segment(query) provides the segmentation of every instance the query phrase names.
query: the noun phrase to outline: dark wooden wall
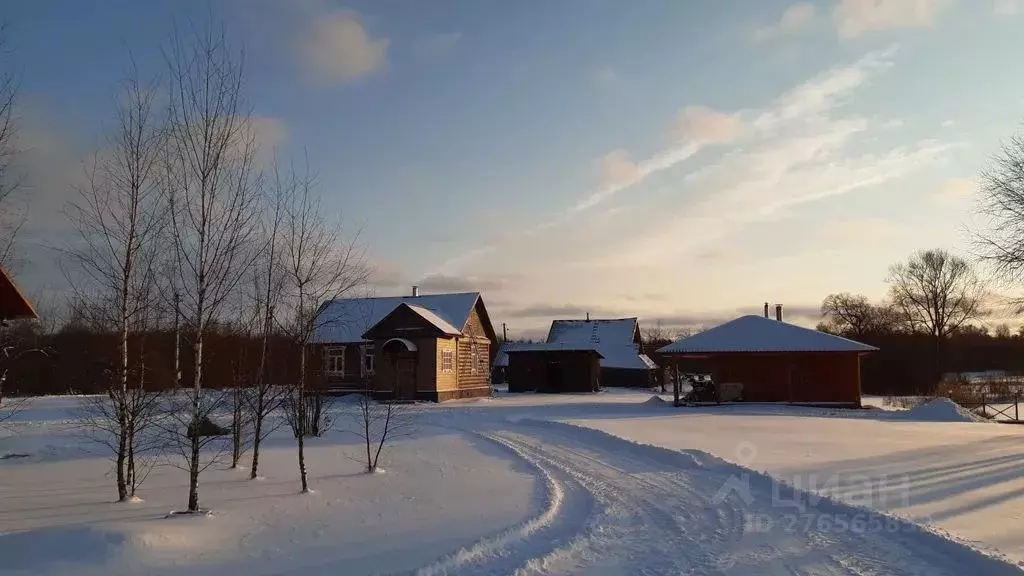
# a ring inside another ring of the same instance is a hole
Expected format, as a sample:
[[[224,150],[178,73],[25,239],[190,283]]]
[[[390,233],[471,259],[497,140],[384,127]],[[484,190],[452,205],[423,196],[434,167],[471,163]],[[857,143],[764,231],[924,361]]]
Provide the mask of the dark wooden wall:
[[[555,393],[562,392],[592,392],[598,390],[598,377],[600,370],[598,357],[591,352],[571,351],[531,351],[509,353],[509,392],[535,391]],[[548,381],[548,364],[557,361],[561,366],[561,385]]]

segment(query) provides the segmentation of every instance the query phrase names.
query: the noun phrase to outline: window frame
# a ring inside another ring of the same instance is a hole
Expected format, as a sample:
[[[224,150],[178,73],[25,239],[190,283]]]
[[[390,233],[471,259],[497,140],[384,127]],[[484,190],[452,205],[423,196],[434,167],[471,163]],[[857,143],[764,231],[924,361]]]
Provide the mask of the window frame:
[[[345,360],[346,346],[325,346],[323,359],[324,363],[324,373],[328,376],[344,376],[345,372]],[[340,370],[338,364],[337,360],[340,360]]]
[[[374,344],[361,344],[360,365],[360,372],[362,377],[371,377],[375,375],[376,359]],[[369,365],[366,363],[369,359]]]
[[[441,350],[441,373],[450,373],[454,372],[455,363],[454,362],[454,351],[450,350]]]

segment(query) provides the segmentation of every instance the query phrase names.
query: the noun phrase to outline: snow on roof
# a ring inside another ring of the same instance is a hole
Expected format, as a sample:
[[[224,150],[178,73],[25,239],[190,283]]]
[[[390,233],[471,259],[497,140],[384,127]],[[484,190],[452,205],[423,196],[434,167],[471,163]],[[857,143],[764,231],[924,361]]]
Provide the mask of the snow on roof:
[[[763,352],[864,352],[877,350],[877,348],[838,336],[755,315],[746,315],[696,335],[681,339],[660,349],[661,353]]]
[[[379,322],[399,305],[405,303],[431,313],[456,333],[460,333],[480,296],[478,292],[409,296],[343,299],[327,302],[319,313],[318,324],[312,342],[321,343],[342,343],[363,342],[362,335],[370,328]]]
[[[577,345],[592,344],[602,356],[601,364],[602,368],[649,369],[657,368],[656,364],[644,355],[640,354],[634,336],[637,329],[637,317],[617,319],[569,320],[553,320],[547,339],[547,343],[553,343]]]
[[[461,331],[439,316],[433,311],[416,304],[409,304],[407,301],[404,305],[430,323],[446,334],[453,335],[461,334]]]
[[[503,351],[506,355],[510,353],[526,352],[563,351],[567,352],[578,351],[593,352],[597,354],[599,358],[604,358],[595,345],[587,343],[578,344],[570,343],[521,343],[510,349]]]

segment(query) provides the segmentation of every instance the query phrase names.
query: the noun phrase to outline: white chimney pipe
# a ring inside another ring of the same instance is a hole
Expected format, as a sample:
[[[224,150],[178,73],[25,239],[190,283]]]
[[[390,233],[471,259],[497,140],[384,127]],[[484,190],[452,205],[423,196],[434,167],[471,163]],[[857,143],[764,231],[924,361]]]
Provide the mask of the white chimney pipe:
[[[419,287],[415,285],[413,286],[412,287],[412,297],[418,297],[419,295]]]

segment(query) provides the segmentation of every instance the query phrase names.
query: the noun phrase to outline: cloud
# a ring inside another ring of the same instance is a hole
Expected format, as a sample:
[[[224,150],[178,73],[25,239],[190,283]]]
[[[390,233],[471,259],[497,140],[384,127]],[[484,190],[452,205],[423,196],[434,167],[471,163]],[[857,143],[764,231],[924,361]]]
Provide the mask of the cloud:
[[[634,163],[626,150],[614,150],[600,160],[604,177],[600,188],[584,197],[569,209],[570,214],[590,209],[608,200],[620,192],[641,183],[652,175],[676,166],[709,145],[726,143],[736,139],[742,134],[743,125],[738,115],[722,113],[703,106],[690,106],[683,109],[674,120],[671,131],[675,144],[671,147],[661,151],[644,160]]]
[[[933,196],[936,201],[947,203],[960,203],[975,196],[979,189],[978,183],[974,180],[962,178],[946,180]]]
[[[688,198],[678,206],[660,210],[661,216],[650,224],[647,231],[592,260],[593,265],[616,268],[623,267],[651,266],[685,257],[691,259],[720,246],[724,239],[739,233],[750,223],[783,219],[794,207],[859,190],[901,177],[913,171],[941,160],[952,145],[931,141],[925,141],[876,153],[851,153],[850,148],[866,131],[883,129],[885,122],[874,122],[854,116],[836,118],[836,112],[855,89],[866,84],[872,75],[888,67],[887,52],[869,54],[853,65],[827,72],[791,90],[758,116],[753,123],[755,132],[741,150],[725,155],[717,162],[687,175],[688,184],[696,190],[711,191]]]
[[[463,36],[461,32],[452,32],[433,34],[420,38],[414,42],[413,49],[417,57],[428,60],[438,60],[445,57],[455,49],[461,40]]]
[[[841,0],[834,9],[833,16],[838,34],[841,38],[849,39],[873,32],[896,29],[927,28],[933,25],[938,11],[946,4],[946,0]]]
[[[376,38],[371,36],[355,13],[346,11],[315,15],[302,40],[302,51],[310,71],[317,79],[324,81],[346,83],[355,81],[367,75],[386,67],[390,40],[386,38]]]
[[[793,34],[810,26],[816,18],[816,9],[814,5],[808,2],[800,2],[790,6],[785,10],[777,23],[758,29],[755,33],[755,40],[762,41],[770,40]]]
[[[688,106],[681,111],[676,118],[671,132],[677,141],[709,144],[716,143],[726,143],[736,140],[742,135],[744,127],[739,115],[722,113],[703,106]]]
[[[557,213],[511,238],[495,241],[453,258],[442,272],[457,276],[478,276],[490,273],[520,273],[523,289],[501,291],[500,296],[509,302],[508,314],[523,314],[516,328],[537,326],[542,320],[571,312],[601,314],[594,302],[622,315],[671,316],[673,302],[683,299],[693,310],[731,299],[742,301],[767,297],[815,300],[833,287],[819,278],[795,285],[777,267],[791,265],[807,254],[778,253],[767,259],[763,255],[775,235],[789,236],[811,204],[871,189],[938,166],[959,143],[930,140],[911,141],[899,146],[888,145],[892,118],[860,115],[849,106],[857,95],[894,65],[894,48],[868,53],[857,61],[828,70],[792,87],[760,107],[735,113],[742,121],[742,132],[697,129],[708,124],[691,122],[689,135],[638,161],[625,150],[614,150],[596,163],[605,178],[600,188],[584,196],[575,212]],[[702,148],[693,141],[699,133],[723,140],[700,166],[682,162]],[[590,209],[631,186],[629,202],[616,203],[614,215],[607,209]],[[844,233],[852,234],[859,223],[836,223],[833,242],[841,244]],[[660,303],[622,296],[651,293],[671,294]],[[573,286],[572,300],[563,305],[566,285]],[[884,229],[884,223],[862,220],[859,224]],[[665,175],[652,182],[645,182],[660,171]],[[716,318],[733,315],[719,311]]]
[[[628,151],[620,149],[607,154],[600,159],[600,166],[602,181],[609,185],[614,185],[635,180],[639,177],[639,168],[637,164],[631,160]]]
[[[509,279],[500,277],[452,276],[440,274],[431,274],[420,280],[417,285],[425,292],[467,292],[476,291],[499,290],[507,285]]]
[[[593,318],[607,318],[630,317],[629,312],[619,309],[600,306],[590,306],[571,304],[556,305],[552,304],[535,304],[505,311],[502,316],[517,318],[541,318],[564,319],[585,318],[588,314]]]
[[[941,122],[940,127],[945,128],[949,128],[954,126],[955,125],[955,121],[951,119],[948,119]]]
[[[1020,0],[994,0],[992,7],[995,14],[1005,16],[1012,16],[1022,12],[1024,12],[1024,1]]]
[[[869,239],[874,243],[886,243],[899,234],[902,228],[896,223],[888,218],[850,218],[830,220],[820,223],[815,235],[816,239],[815,245],[820,248],[839,247],[847,247],[860,244]]]

